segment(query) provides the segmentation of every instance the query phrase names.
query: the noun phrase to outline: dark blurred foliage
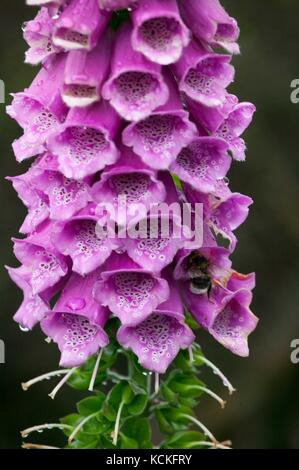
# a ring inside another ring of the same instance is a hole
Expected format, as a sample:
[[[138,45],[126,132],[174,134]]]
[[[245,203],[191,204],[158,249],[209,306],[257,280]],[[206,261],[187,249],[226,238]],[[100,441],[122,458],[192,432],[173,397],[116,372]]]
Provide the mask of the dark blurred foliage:
[[[299,367],[290,363],[290,341],[299,337],[299,234],[299,223],[297,205],[299,199],[298,180],[299,163],[298,148],[298,125],[299,107],[290,102],[290,82],[299,76],[298,50],[299,34],[299,4],[297,0],[224,0],[225,6],[238,19],[242,32],[241,39],[242,55],[234,60],[237,71],[236,81],[232,89],[241,99],[254,102],[258,109],[253,125],[246,135],[248,146],[248,158],[246,164],[235,164],[230,178],[233,190],[248,194],[256,200],[248,221],[239,231],[239,243],[234,259],[236,268],[244,272],[257,271],[257,283],[253,309],[260,318],[259,328],[250,340],[251,354],[250,359],[237,359],[213,341],[204,332],[199,335],[205,353],[226,372],[239,392],[228,399],[228,406],[223,412],[208,398],[204,398],[198,411],[199,416],[219,438],[231,438],[235,448],[299,448],[299,404],[297,388],[299,384]],[[1,267],[1,319],[0,336],[6,343],[6,365],[0,365],[0,448],[18,448],[22,442],[18,431],[30,425],[54,421],[73,410],[75,400],[82,395],[65,387],[53,403],[47,396],[54,382],[37,385],[26,393],[21,390],[20,382],[55,368],[58,362],[58,353],[55,346],[48,346],[37,328],[31,333],[23,334],[11,319],[21,300],[21,294],[8,279],[5,270]],[[23,64],[25,45],[21,36],[21,23],[33,16],[35,10],[25,7],[23,0],[1,0],[0,30],[1,64],[0,78],[5,81],[7,104],[11,92],[21,90],[29,84],[37,70]],[[21,173],[26,166],[16,164],[9,144],[20,132],[18,126],[4,115],[4,105],[1,105],[1,219],[1,264],[15,265],[10,238],[17,233],[26,212],[9,184],[3,180],[4,176]],[[48,436],[32,436],[33,440],[60,444],[60,436],[51,431]],[[226,393],[214,376],[204,372],[207,382],[221,394]]]

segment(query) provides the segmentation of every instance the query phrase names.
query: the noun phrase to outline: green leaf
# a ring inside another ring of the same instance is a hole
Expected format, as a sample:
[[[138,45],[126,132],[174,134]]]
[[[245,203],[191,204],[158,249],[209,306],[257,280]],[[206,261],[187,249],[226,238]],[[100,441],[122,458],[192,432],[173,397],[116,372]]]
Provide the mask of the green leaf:
[[[111,423],[103,416],[94,416],[84,424],[83,428],[80,431],[77,436],[77,437],[80,441],[82,437],[82,435],[86,435],[99,436],[102,434],[106,433],[111,427]]]
[[[113,423],[114,423],[116,418],[117,412],[114,408],[113,406],[109,405],[109,403],[107,402],[105,402],[102,409],[105,416],[107,420],[108,420]]]
[[[60,421],[62,424],[66,424],[73,427],[74,428],[78,425],[82,418],[81,417],[79,414],[73,413],[74,414],[70,414],[60,419]],[[63,429],[64,434],[68,437],[71,435],[72,431],[73,430],[67,429]]]
[[[60,419],[60,422],[63,424],[67,424],[67,425],[75,427],[80,421],[81,419],[80,415],[76,413],[72,413]]]
[[[155,416],[158,424],[161,431],[162,432],[166,434],[172,434],[174,430],[173,426],[172,425],[166,417],[164,413],[164,409],[159,408],[161,409],[155,409]]]
[[[88,443],[87,443],[81,447],[79,448],[84,449],[97,449],[98,447],[99,441],[100,440],[96,439],[92,441]]]
[[[202,433],[195,431],[184,431],[178,433],[173,436],[168,440],[163,443],[162,448],[165,449],[200,449],[206,447],[200,443],[206,441],[206,437]]]
[[[198,350],[193,352],[193,362],[195,367],[200,367],[204,365],[203,357],[204,357],[201,351]]]
[[[180,408],[170,407],[166,405],[155,410],[155,415],[158,422],[160,428],[163,433],[168,434],[172,434],[176,431],[180,431],[185,429],[190,424],[190,420],[183,415],[193,416],[192,410],[188,407],[182,406],[178,407]]]
[[[130,370],[131,381],[135,383],[137,385],[145,390],[147,389],[147,383],[148,371],[147,371],[139,364],[138,359],[134,353],[129,352],[128,355],[128,359],[130,366],[131,372]]]
[[[95,365],[95,363],[97,358],[96,354],[90,358],[78,369],[71,376],[68,381],[68,385],[77,390],[86,391],[88,388]],[[102,354],[100,364],[99,370],[97,374],[95,382],[95,386],[97,386],[104,382],[107,378],[107,369],[112,367],[115,362],[117,358],[117,351],[116,346],[114,342],[105,347]]]
[[[96,439],[98,442],[99,438],[99,435],[96,433],[92,434],[88,434],[81,431],[77,433],[75,440],[76,440],[82,443],[82,445],[87,445],[95,441]]]
[[[86,391],[88,388],[90,382],[91,374],[91,373],[86,372],[82,371],[79,369],[77,369],[68,380],[68,385],[77,390],[82,391]]]
[[[121,431],[120,436],[121,446],[119,446],[123,449],[137,449],[139,448],[138,443],[136,440],[131,438],[127,436],[123,433]]]
[[[164,383],[163,383],[161,387],[161,390],[162,394],[168,403],[172,405],[176,405],[178,401],[178,395],[173,391]]]
[[[115,421],[118,410],[122,402],[128,404],[133,400],[134,394],[132,390],[127,381],[121,381],[113,387],[109,393],[107,397],[105,402],[104,407],[105,416],[111,421]],[[125,408],[124,406],[122,414],[124,416],[126,413]]]
[[[148,418],[129,418],[124,424],[122,428],[122,432],[128,437],[135,440],[138,444],[138,448],[143,449],[148,449],[152,448],[151,440],[152,436],[151,428]]]
[[[199,345],[195,343],[194,345],[193,343],[193,363],[195,367],[200,367],[204,365],[203,356],[204,358],[204,356],[201,349]]]
[[[112,439],[110,439],[106,436],[101,436],[100,441],[101,441],[101,445],[103,449],[116,449],[112,442]]]
[[[83,442],[78,440],[74,440],[72,443],[68,444],[67,449],[95,449],[99,448],[99,440],[97,439],[92,439],[91,441],[87,442]]]
[[[77,408],[80,415],[84,416],[88,416],[100,410],[105,399],[105,395],[103,393],[99,393],[98,395],[85,398],[78,403],[77,404]]]
[[[141,414],[144,410],[147,404],[148,399],[145,390],[137,385],[132,381],[129,383],[126,381],[122,381],[115,385],[108,395],[104,405],[105,414],[110,421],[115,420],[116,415],[119,408],[122,402],[124,404],[122,414],[122,418],[129,414],[133,415],[137,415]]]
[[[176,426],[179,423],[186,424],[190,424],[190,420],[185,416],[193,416],[193,413],[191,408],[181,406],[178,408],[169,408],[165,410],[165,414],[166,418]]]
[[[193,408],[195,408],[198,404],[198,400],[190,397],[184,397],[180,396],[178,399],[178,402],[182,405],[186,407]]]
[[[174,392],[183,397],[194,398],[198,398],[204,393],[201,388],[205,384],[199,380],[194,374],[179,372],[177,372],[170,380],[168,384],[169,388]]]
[[[118,384],[114,385],[114,386],[110,391],[106,399],[106,404],[108,405],[110,412],[114,411],[115,416],[122,400],[122,395],[126,386],[127,386],[127,382],[121,380]]]
[[[189,372],[193,370],[194,370],[194,363],[195,362],[191,363],[188,351],[184,350],[181,350],[174,360],[173,364],[175,367],[175,368],[185,372]]]
[[[143,413],[146,407],[148,402],[148,398],[146,394],[140,394],[136,396],[135,397],[132,402],[127,408],[128,413],[135,416],[139,415]]]
[[[124,388],[122,394],[121,402],[125,403],[127,405],[131,403],[134,397],[134,393],[132,389],[128,383],[127,383]]]

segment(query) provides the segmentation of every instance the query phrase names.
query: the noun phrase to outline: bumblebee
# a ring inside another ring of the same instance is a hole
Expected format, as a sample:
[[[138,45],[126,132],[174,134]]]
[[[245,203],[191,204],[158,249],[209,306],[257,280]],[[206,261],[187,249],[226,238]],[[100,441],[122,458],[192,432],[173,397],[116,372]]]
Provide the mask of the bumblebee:
[[[212,287],[212,281],[211,277],[209,273],[209,263],[207,259],[197,252],[193,252],[188,256],[186,263],[186,267],[187,275],[190,280],[190,289],[192,293],[199,295],[206,294],[210,295]]]

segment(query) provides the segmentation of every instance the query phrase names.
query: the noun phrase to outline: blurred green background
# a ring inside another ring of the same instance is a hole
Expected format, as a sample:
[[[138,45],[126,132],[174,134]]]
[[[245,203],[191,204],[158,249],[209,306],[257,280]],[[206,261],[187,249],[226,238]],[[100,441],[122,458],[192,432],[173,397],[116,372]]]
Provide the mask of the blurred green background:
[[[200,337],[203,349],[209,358],[223,369],[239,391],[229,399],[226,409],[222,411],[208,398],[203,398],[197,414],[220,439],[232,439],[235,448],[299,448],[299,367],[290,363],[290,344],[292,339],[299,338],[299,222],[297,206],[299,199],[298,181],[299,177],[298,128],[299,106],[290,102],[290,82],[299,76],[298,46],[299,40],[299,0],[224,0],[225,7],[238,19],[242,31],[241,38],[242,55],[234,60],[237,71],[236,81],[231,89],[242,99],[254,102],[258,110],[253,125],[246,135],[248,146],[248,158],[246,164],[235,164],[230,177],[233,190],[253,196],[255,203],[248,221],[239,231],[239,245],[234,256],[235,267],[242,272],[256,271],[258,284],[255,294],[254,310],[261,320],[257,331],[250,339],[251,359],[237,359],[203,333]],[[1,115],[1,240],[1,298],[0,337],[6,344],[6,365],[0,365],[0,448],[18,448],[21,444],[19,430],[34,424],[55,421],[61,416],[73,411],[75,401],[82,395],[65,387],[53,403],[47,395],[56,382],[38,385],[26,393],[21,390],[20,382],[57,368],[58,354],[55,345],[47,345],[37,327],[32,333],[22,333],[11,319],[21,300],[21,295],[7,277],[3,264],[16,266],[9,237],[15,236],[26,212],[9,184],[3,180],[4,176],[23,172],[26,167],[15,162],[10,146],[13,139],[21,134],[15,122],[6,117],[4,105],[0,105]],[[6,103],[10,102],[9,93],[21,90],[29,84],[36,70],[22,63],[26,46],[22,39],[21,24],[34,15],[34,10],[24,6],[24,0],[1,0],[0,35],[1,54],[0,77],[6,83]],[[221,395],[226,396],[226,391],[213,375],[205,372],[206,381]],[[60,444],[60,436],[51,431],[48,436],[43,436],[43,442]]]

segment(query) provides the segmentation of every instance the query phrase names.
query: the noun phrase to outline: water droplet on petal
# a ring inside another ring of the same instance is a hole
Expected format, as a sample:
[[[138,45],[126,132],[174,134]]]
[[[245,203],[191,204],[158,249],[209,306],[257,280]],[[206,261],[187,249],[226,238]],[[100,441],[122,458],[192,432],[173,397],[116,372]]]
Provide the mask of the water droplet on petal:
[[[19,329],[23,332],[29,332],[30,330],[28,328],[24,327],[21,325],[19,325]]]

